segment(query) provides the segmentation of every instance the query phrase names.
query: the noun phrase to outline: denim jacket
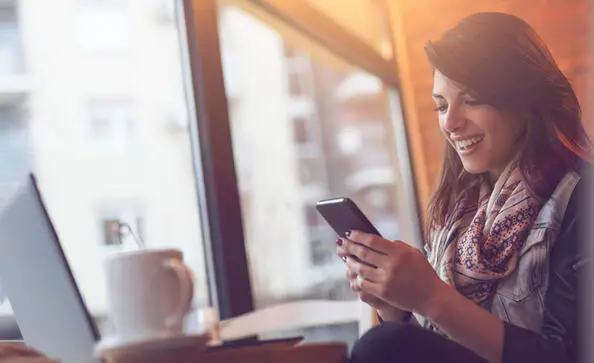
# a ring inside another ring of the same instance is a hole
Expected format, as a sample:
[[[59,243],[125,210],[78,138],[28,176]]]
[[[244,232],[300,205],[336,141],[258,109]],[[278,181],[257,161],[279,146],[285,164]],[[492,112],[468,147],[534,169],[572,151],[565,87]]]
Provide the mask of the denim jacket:
[[[579,173],[570,172],[560,182],[550,198],[543,206],[521,250],[518,265],[514,272],[499,282],[490,303],[491,312],[510,324],[536,332],[541,332],[543,316],[545,309],[544,303],[549,281],[550,253],[558,239],[562,224],[570,198],[580,179]]]
[[[594,171],[588,168],[583,177],[576,173],[569,173],[563,178],[550,198],[543,207],[521,251],[518,267],[513,273],[500,281],[492,298],[485,307],[505,322],[504,342],[502,363],[528,362],[551,363],[577,363],[579,350],[578,344],[578,316],[579,288],[578,277],[585,269],[586,262],[591,261],[585,249],[580,247],[582,236],[581,223],[583,219],[582,202],[590,200],[586,190],[594,180]]]

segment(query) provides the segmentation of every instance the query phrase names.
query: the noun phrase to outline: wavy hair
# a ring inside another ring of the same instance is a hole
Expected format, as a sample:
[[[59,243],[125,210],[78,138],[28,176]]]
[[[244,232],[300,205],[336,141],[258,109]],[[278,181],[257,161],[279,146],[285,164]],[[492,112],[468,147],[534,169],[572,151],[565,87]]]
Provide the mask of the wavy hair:
[[[489,12],[475,14],[463,19],[438,40],[426,43],[425,52],[432,67],[448,78],[466,87],[474,97],[505,114],[513,116],[526,124],[525,133],[521,141],[519,167],[530,188],[540,197],[548,198],[563,176],[570,170],[577,170],[581,160],[590,158],[592,146],[581,123],[581,108],[571,84],[559,68],[548,48],[532,27],[518,17],[502,13]],[[461,160],[452,146],[447,142],[439,181],[428,207],[426,231],[444,226],[460,198],[480,183],[486,175],[472,175],[464,170]]]

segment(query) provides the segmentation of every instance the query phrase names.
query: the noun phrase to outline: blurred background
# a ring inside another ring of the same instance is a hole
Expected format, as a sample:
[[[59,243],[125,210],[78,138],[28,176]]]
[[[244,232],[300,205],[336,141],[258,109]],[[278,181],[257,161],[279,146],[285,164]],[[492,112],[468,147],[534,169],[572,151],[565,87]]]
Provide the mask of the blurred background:
[[[289,301],[335,300],[344,314],[317,325],[278,334],[305,334],[308,340],[342,340],[350,344],[373,322],[373,314],[349,291],[341,261],[335,257],[335,235],[316,212],[315,201],[336,196],[352,197],[385,237],[422,246],[420,222],[439,169],[443,145],[431,99],[432,75],[422,47],[465,16],[478,11],[503,11],[518,15],[530,23],[545,40],[582,101],[586,126],[591,130],[593,88],[591,18],[587,0],[261,0],[0,0],[0,203],[10,196],[28,171],[36,172],[42,193],[87,306],[100,324],[108,325],[103,259],[110,254],[139,248],[127,226],[150,248],[172,247],[181,249],[196,278],[195,309],[215,305],[223,319]],[[8,338],[19,335],[8,300],[0,306],[0,327]]]

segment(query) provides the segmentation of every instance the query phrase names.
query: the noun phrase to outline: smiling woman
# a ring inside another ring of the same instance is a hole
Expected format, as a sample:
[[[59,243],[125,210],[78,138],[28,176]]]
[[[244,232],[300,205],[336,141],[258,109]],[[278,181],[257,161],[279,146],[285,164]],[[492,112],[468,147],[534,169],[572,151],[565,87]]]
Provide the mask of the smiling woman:
[[[459,156],[465,170],[473,174],[479,174],[488,173],[493,181],[497,179],[507,164],[518,150],[520,141],[526,130],[526,122],[503,114],[493,107],[476,99],[460,85],[445,76],[437,69],[434,74],[434,88],[433,97],[437,105],[437,110],[439,114],[440,127],[446,139]]]
[[[433,96],[446,146],[441,178],[429,206],[424,254],[406,244],[355,231],[347,239],[339,240],[337,254],[347,258],[347,276],[360,299],[375,307],[384,323],[361,338],[352,352],[352,362],[509,362],[528,361],[549,362],[576,362],[578,358],[577,316],[579,267],[588,259],[579,248],[581,216],[578,203],[584,198],[585,160],[591,156],[592,147],[581,124],[580,106],[571,85],[540,38],[529,25],[517,17],[501,13],[480,13],[468,17],[444,34],[441,39],[425,46],[434,74]]]

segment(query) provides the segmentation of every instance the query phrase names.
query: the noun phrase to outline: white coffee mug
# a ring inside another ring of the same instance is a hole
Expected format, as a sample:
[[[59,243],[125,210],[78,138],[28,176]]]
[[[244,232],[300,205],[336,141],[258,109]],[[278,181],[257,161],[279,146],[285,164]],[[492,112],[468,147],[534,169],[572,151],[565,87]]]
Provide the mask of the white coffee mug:
[[[165,250],[143,250],[119,254],[108,257],[106,261],[109,319],[113,326],[118,340],[129,341],[182,335],[184,319],[191,307],[193,299],[193,289],[194,283],[190,269],[183,262],[183,255],[181,251],[173,249]]]

